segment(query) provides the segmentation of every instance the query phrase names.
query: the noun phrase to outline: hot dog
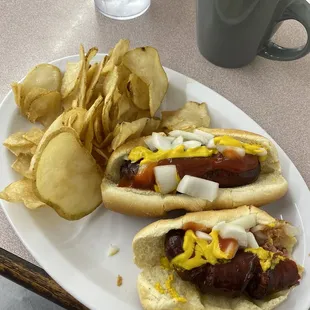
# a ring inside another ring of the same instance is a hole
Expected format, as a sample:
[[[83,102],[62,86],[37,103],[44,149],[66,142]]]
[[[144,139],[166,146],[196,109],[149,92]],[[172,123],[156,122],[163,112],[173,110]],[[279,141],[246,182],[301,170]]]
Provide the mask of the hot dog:
[[[170,210],[183,209],[190,211],[199,211],[211,209],[225,209],[234,208],[246,204],[253,204],[259,206],[266,204],[282,197],[287,192],[287,183],[281,174],[281,170],[276,150],[274,146],[268,139],[252,133],[238,130],[201,128],[192,132],[172,131],[167,137],[155,132],[150,136],[131,141],[118,148],[109,159],[101,188],[104,206],[109,209],[122,213],[140,216],[161,216]]]
[[[296,239],[297,230],[287,222],[275,219],[262,210],[252,206],[242,206],[235,209],[190,213],[175,220],[160,220],[144,228],[135,237],[133,241],[134,262],[143,270],[138,279],[138,293],[144,309],[258,309],[256,303],[263,309],[273,309],[287,298],[289,289],[299,284],[301,278],[302,268],[292,259],[291,255]]]

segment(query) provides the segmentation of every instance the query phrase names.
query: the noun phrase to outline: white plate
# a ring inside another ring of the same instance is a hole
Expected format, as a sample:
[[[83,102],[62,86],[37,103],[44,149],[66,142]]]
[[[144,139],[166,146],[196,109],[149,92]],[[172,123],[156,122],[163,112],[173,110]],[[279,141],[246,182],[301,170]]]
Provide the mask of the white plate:
[[[141,309],[136,290],[136,279],[139,271],[132,261],[131,243],[134,235],[152,220],[131,217],[119,214],[100,208],[87,217],[75,222],[70,222],[62,219],[50,208],[29,211],[20,204],[11,204],[1,201],[5,213],[16,232],[27,248],[44,269],[65,289],[76,298],[91,309]],[[237,128],[251,131],[269,137],[267,133],[247,115],[227,100],[205,86],[170,69],[166,69],[170,84],[166,99],[163,105],[163,109],[175,109],[180,107],[188,100],[207,102],[212,120],[212,127]],[[273,216],[288,220],[301,229],[301,234],[294,255],[298,263],[310,271],[310,234],[309,223],[310,213],[309,209],[310,197],[309,191],[304,181],[294,165],[284,152],[277,146],[284,174],[289,183],[289,191],[284,198],[266,208]],[[31,124],[20,115],[14,101],[12,91],[3,100],[0,111],[0,141],[4,141],[7,136],[17,131],[30,128]],[[288,300],[279,309],[301,310],[310,308],[310,277],[306,272],[300,284],[290,295]],[[15,157],[1,145],[0,153],[1,159],[0,166],[1,170],[0,189],[4,187],[19,177],[10,167]],[[52,62],[64,71],[67,61],[78,61],[78,56],[71,56]],[[120,251],[115,257],[108,257],[107,253],[110,243],[120,247]],[[120,287],[116,286],[117,275],[122,275],[124,284]]]

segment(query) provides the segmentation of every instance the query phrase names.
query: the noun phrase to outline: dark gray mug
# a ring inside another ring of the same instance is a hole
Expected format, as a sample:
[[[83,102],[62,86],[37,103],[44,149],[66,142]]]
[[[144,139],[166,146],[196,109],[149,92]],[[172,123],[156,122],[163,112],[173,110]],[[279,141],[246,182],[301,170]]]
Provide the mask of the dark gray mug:
[[[274,60],[280,60],[285,61],[298,59],[306,55],[310,50],[310,4],[305,0],[197,0],[197,37],[199,50],[204,57],[214,64],[223,67],[234,68],[243,66],[248,64],[258,55]],[[289,19],[293,19],[299,21],[305,28],[308,35],[307,43],[303,47],[297,48],[286,48],[278,45],[271,41],[272,36],[280,26],[281,22]]]

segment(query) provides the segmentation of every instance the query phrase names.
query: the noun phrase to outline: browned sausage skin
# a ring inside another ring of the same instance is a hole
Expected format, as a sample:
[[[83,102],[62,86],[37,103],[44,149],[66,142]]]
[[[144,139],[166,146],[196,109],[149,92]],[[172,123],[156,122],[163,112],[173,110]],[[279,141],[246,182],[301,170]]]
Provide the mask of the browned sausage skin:
[[[270,269],[265,272],[262,269],[258,258],[255,254],[249,253],[239,250],[233,259],[228,262],[212,265],[207,263],[199,267],[187,270],[176,268],[176,271],[183,280],[192,282],[202,293],[217,292],[232,296],[238,296],[245,292],[251,297],[257,299],[262,299],[271,294],[291,287],[295,285],[299,284],[300,277],[296,263],[292,260],[287,258],[276,265],[274,269]],[[181,229],[168,231],[165,240],[165,253],[169,261],[183,252],[183,244],[185,231]]]

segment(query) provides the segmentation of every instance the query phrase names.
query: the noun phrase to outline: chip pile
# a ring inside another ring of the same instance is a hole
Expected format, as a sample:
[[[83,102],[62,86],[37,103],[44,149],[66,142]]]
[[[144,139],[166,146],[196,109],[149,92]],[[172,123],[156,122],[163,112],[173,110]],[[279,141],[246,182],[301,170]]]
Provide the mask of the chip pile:
[[[47,205],[54,208],[59,215],[69,220],[76,220],[92,212],[101,202],[100,184],[107,161],[113,151],[129,140],[150,134],[156,131],[169,131],[175,129],[189,130],[200,126],[209,127],[210,119],[205,105],[189,102],[180,110],[163,112],[161,119],[154,117],[163,100],[168,88],[167,76],[161,64],[157,50],[148,46],[129,50],[129,40],[120,40],[112,50],[98,62],[93,61],[99,49],[93,46],[86,54],[81,44],[79,54],[79,61],[75,63],[68,63],[64,74],[55,66],[48,64],[40,64],[28,73],[22,83],[12,83],[12,88],[17,106],[22,114],[32,123],[39,122],[45,129],[34,128],[29,131],[14,133],[3,143],[17,158],[11,167],[24,178],[9,185],[0,194],[0,198],[12,202],[23,202],[28,208],[33,209]]]

